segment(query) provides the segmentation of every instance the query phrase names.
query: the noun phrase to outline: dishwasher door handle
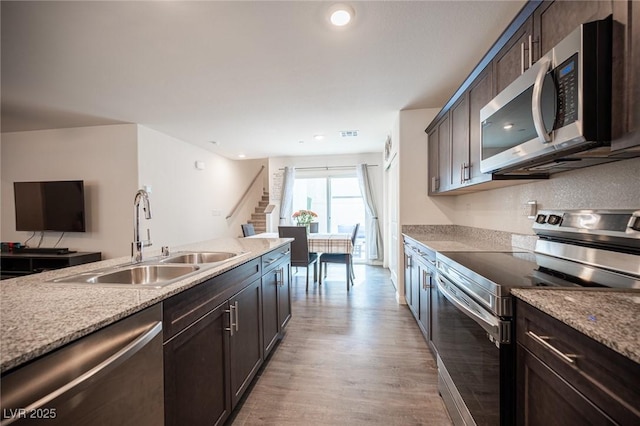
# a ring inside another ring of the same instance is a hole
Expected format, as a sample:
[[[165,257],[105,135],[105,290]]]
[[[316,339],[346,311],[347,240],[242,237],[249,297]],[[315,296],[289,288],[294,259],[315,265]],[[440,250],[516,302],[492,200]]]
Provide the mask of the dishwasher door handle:
[[[113,370],[138,352],[162,331],[162,321],[155,321],[151,327],[134,340],[112,355],[100,363],[83,374],[36,401],[24,408],[27,413],[41,408],[56,398],[88,381],[99,374],[106,374]],[[19,419],[18,417],[6,419],[0,423],[0,426],[8,425]]]

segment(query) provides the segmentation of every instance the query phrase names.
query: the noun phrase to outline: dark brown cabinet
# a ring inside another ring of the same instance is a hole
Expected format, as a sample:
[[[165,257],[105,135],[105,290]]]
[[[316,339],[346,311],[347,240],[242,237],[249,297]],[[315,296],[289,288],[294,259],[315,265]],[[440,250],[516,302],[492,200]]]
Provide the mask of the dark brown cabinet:
[[[639,1],[613,1],[614,30],[613,89],[613,117],[617,117],[619,121],[614,121],[614,139],[612,143],[612,150],[615,151],[615,155],[623,158],[628,154],[621,150],[640,150],[640,71],[640,5]]]
[[[529,66],[529,52],[531,52],[531,61],[533,62],[534,58],[533,37],[533,18],[529,18],[516,32],[501,50],[497,54],[492,63],[493,68],[494,88],[493,94],[499,93],[503,90],[525,71]]]
[[[481,145],[481,136],[480,111],[493,98],[493,68],[488,65],[480,74],[470,87],[468,93],[469,115],[469,125],[468,150],[467,183],[474,184],[485,182],[492,179],[492,175],[482,173],[480,169],[480,162],[482,158]]]
[[[431,290],[433,283],[432,279],[435,273],[435,253],[418,242],[405,236],[404,240],[405,262],[405,297],[407,304],[431,350],[436,352],[431,342]]]
[[[231,394],[231,404],[234,408],[237,403],[250,384],[262,363],[263,359],[262,334],[262,310],[261,287],[260,279],[258,278],[229,300],[230,315],[231,319],[230,328],[230,347],[229,354]]]
[[[608,425],[612,424],[631,425],[640,424],[640,365],[597,342],[574,329],[522,301],[517,299],[516,325],[517,329],[517,425],[579,424]]]
[[[411,246],[405,245],[405,257],[406,261],[405,268],[405,297],[409,308],[415,318],[419,317],[420,298],[419,297],[419,268],[416,259],[416,254]]]
[[[164,345],[165,395],[165,425],[211,425],[222,424],[231,412],[231,394],[230,389],[228,313],[230,305],[226,302],[208,313]]]
[[[612,2],[608,1],[545,1],[535,11],[533,17],[533,58],[534,62],[549,51],[574,30],[584,23],[605,18],[612,13]]]
[[[435,194],[450,189],[452,180],[451,175],[451,153],[450,120],[448,114],[440,120],[429,134],[429,161],[430,169],[429,174],[430,178],[429,187],[429,194]]]
[[[261,259],[254,259],[163,301],[165,406],[165,424],[170,425],[205,425],[222,424],[246,389],[263,361],[262,341],[261,276]]]
[[[283,334],[286,325],[291,317],[291,297],[290,293],[291,277],[290,246],[288,245],[277,250],[273,251],[262,257],[263,267],[262,283],[263,311],[263,341],[264,357],[266,358]]]
[[[549,177],[544,174],[525,176],[502,176],[482,173],[480,169],[481,151],[480,110],[542,56],[583,23],[605,18],[612,13],[614,18],[613,108],[614,128],[611,146],[611,156],[618,159],[635,157],[640,149],[638,126],[640,120],[640,86],[637,69],[640,64],[640,25],[635,25],[640,14],[637,2],[629,1],[531,1],[526,4],[513,22],[426,129],[428,136],[429,195],[462,193],[528,182]]]
[[[451,149],[451,167],[449,175],[447,177],[449,187],[459,186],[465,183],[468,179],[467,175],[470,160],[469,159],[469,110],[468,95],[464,94],[460,99],[452,108],[450,113]]]

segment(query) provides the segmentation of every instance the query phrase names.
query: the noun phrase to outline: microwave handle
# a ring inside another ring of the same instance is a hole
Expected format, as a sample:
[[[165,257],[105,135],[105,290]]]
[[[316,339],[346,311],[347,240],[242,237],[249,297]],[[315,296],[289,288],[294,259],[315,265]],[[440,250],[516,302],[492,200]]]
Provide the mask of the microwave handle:
[[[535,129],[541,142],[545,144],[551,142],[551,138],[544,125],[541,103],[542,99],[542,88],[546,74],[549,68],[551,62],[548,57],[543,57],[538,62],[539,67],[534,84],[532,98],[532,115]]]

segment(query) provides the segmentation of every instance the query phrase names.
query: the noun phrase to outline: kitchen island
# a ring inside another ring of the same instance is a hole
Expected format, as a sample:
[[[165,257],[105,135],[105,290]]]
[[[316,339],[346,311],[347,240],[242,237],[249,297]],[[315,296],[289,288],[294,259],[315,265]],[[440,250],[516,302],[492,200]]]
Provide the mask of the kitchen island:
[[[221,238],[172,248],[172,252],[183,251],[221,251],[237,253],[237,256],[211,268],[207,268],[162,288],[143,288],[123,285],[117,288],[88,284],[72,284],[52,283],[51,280],[79,273],[131,263],[129,257],[118,258],[1,281],[0,286],[0,372],[4,373],[80,338],[217,276],[288,243],[290,239],[260,239]],[[159,250],[146,252],[145,261],[159,260]]]

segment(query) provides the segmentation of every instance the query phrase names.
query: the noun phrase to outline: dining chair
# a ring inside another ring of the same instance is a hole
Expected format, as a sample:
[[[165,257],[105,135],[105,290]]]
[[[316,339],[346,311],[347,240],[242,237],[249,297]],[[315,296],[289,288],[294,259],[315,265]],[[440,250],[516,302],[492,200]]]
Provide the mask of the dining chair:
[[[243,235],[245,237],[253,235],[255,235],[255,229],[253,224],[241,224]]]
[[[327,263],[337,263],[346,265],[347,283],[347,290],[349,290],[349,282],[353,286],[355,275],[353,271],[353,249],[360,224],[358,223],[351,228],[351,233],[352,249],[351,253],[325,253],[321,254],[319,262],[320,264],[320,285],[322,282],[323,272],[322,274],[323,264],[325,269],[324,276],[326,279],[327,273]]]
[[[298,267],[304,267],[307,269],[306,278],[306,290],[308,290],[309,278],[309,269],[312,264],[314,265],[314,282],[318,281],[318,253],[309,252],[307,233],[307,230],[305,226],[279,226],[278,229],[279,237],[284,238],[295,238],[291,245],[291,266]]]

